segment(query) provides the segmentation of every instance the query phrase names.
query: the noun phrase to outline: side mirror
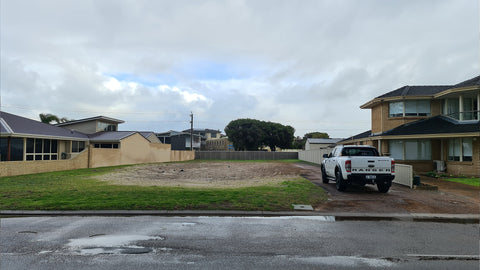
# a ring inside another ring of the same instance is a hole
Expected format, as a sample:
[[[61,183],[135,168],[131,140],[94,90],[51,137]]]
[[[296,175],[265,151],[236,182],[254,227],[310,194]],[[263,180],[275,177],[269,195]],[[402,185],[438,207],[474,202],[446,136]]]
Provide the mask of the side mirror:
[[[329,158],[329,154],[323,154],[323,158]]]

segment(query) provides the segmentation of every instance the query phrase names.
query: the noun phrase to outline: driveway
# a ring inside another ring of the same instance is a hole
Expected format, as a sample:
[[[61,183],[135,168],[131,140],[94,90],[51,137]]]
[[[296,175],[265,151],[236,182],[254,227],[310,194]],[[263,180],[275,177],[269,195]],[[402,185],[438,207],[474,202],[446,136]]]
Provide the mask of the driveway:
[[[315,211],[328,213],[333,212],[378,213],[402,214],[413,213],[464,214],[478,214],[480,202],[480,188],[457,183],[446,182],[442,180],[430,179],[422,177],[421,182],[438,186],[438,190],[425,190],[411,189],[405,186],[393,184],[388,193],[378,193],[376,186],[370,185],[362,187],[349,186],[346,192],[337,192],[334,181],[327,184],[322,183],[321,171],[319,166],[304,164],[296,164],[302,169],[302,176],[311,181],[316,185],[325,189],[328,193],[328,201],[316,207]]]

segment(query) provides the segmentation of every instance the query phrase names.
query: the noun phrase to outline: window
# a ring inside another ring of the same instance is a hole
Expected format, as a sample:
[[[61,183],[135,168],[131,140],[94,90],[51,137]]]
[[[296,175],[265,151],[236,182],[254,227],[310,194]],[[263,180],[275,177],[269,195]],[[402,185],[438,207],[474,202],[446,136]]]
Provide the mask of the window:
[[[372,148],[365,148],[361,147],[355,148],[350,147],[348,148],[343,148],[341,155],[344,156],[379,156],[379,155],[376,149]]]
[[[465,120],[478,120],[478,106],[477,99],[472,97],[464,97],[463,99],[457,98],[453,98],[443,99],[442,114],[450,117],[454,119],[462,121]],[[462,104],[460,105],[460,100],[463,100]],[[462,112],[459,108],[462,107]]]
[[[415,116],[430,116],[431,113],[430,102],[429,100],[406,100],[408,101],[392,102],[389,103],[389,117],[394,117]]]
[[[389,116],[392,117],[402,117],[403,115],[403,102],[390,102],[389,107]]]
[[[22,161],[23,159],[23,155],[24,139],[22,138],[10,138],[10,161]],[[1,161],[7,161],[8,149],[8,138],[0,138],[0,155]]]
[[[117,143],[96,143],[95,145],[94,143],[94,148],[104,148],[117,149],[119,148],[119,144]]]
[[[211,138],[217,138],[217,133],[211,133]]]
[[[58,140],[45,139],[27,138],[26,143],[26,160],[57,160],[58,156]]]
[[[431,160],[431,140],[389,140],[389,146],[390,156],[395,159],[402,160]]]
[[[451,161],[472,161],[473,153],[473,142],[472,138],[457,138],[453,139],[449,139],[449,145],[448,160]]]
[[[97,131],[116,131],[116,126],[115,124],[111,124],[103,122],[97,122]]]
[[[72,151],[73,153],[77,153],[83,151],[85,148],[85,142],[81,141],[72,141]]]

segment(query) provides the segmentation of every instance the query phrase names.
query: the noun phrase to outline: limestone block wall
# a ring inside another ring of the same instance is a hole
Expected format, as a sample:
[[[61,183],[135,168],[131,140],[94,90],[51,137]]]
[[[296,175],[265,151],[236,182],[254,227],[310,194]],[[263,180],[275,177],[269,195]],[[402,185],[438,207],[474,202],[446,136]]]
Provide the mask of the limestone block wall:
[[[7,176],[30,174],[46,172],[69,170],[85,168],[88,168],[88,150],[86,149],[72,159],[65,160],[25,161],[16,161],[0,162],[0,177]]]

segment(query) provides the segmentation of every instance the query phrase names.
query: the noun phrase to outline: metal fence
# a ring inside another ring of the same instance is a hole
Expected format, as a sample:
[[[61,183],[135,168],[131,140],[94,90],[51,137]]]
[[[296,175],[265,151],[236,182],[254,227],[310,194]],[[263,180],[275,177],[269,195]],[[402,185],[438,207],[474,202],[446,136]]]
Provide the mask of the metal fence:
[[[293,159],[298,159],[298,152],[277,152],[255,151],[195,151],[195,160],[202,160],[270,160]]]
[[[298,159],[309,162],[319,164],[321,164],[323,160],[323,156],[324,154],[328,154],[333,150],[330,148],[326,149],[310,150],[308,150],[299,152],[298,155]]]
[[[395,178],[393,182],[399,184],[407,186],[411,188],[413,188],[413,168],[411,165],[399,164],[395,164]]]

